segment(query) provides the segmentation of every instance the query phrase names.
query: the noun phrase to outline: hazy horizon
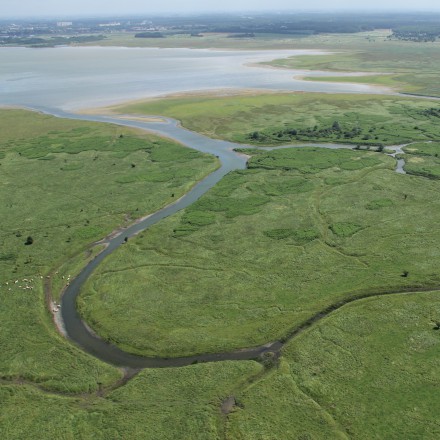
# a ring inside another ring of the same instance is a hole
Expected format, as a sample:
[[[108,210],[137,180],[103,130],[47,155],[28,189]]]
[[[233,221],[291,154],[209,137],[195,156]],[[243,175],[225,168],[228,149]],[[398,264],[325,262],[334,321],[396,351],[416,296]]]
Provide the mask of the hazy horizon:
[[[330,3],[323,0],[309,0],[305,8],[303,2],[284,0],[272,0],[269,7],[267,1],[259,0],[243,0],[238,2],[233,0],[223,0],[220,7],[218,1],[212,1],[188,0],[184,3],[177,0],[168,0],[159,5],[157,3],[153,6],[146,4],[144,0],[96,0],[79,0],[67,3],[58,0],[42,0],[38,2],[31,0],[23,0],[18,3],[14,0],[3,0],[3,6],[0,12],[0,18],[35,18],[121,16],[136,15],[183,14],[205,13],[274,12],[282,11],[299,12],[391,12],[399,13],[404,12],[440,12],[440,4],[433,0],[419,0],[416,4],[412,1],[404,0],[389,0],[385,1],[371,0],[367,3],[354,3],[349,0],[335,0]]]

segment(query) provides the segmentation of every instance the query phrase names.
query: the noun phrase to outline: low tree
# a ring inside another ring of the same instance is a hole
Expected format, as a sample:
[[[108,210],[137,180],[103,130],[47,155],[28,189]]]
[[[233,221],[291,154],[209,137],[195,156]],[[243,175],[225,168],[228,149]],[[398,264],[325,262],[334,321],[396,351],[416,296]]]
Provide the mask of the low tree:
[[[334,121],[332,125],[332,130],[337,131],[341,131],[341,129],[340,125],[338,121]]]

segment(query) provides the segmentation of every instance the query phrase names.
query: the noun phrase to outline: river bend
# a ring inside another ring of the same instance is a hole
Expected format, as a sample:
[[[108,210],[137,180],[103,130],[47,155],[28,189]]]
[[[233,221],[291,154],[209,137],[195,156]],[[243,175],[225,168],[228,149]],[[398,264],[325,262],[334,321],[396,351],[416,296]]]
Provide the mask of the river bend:
[[[61,315],[64,328],[68,337],[85,351],[102,360],[116,366],[139,369],[144,368],[179,367],[199,362],[207,362],[233,360],[247,360],[260,358],[267,353],[279,353],[285,342],[275,341],[261,346],[222,353],[212,353],[176,358],[144,357],[128,353],[96,336],[83,321],[76,307],[77,298],[84,284],[99,264],[129,238],[150,227],[165,218],[191,205],[216,184],[230,171],[246,168],[246,157],[242,154],[235,152],[233,148],[242,148],[247,146],[224,141],[213,139],[185,129],[175,120],[168,118],[150,122],[95,115],[81,115],[38,106],[35,110],[58,117],[108,123],[137,128],[172,139],[190,148],[217,156],[221,163],[220,167],[194,186],[191,190],[178,200],[130,226],[118,233],[107,238],[102,241],[106,246],[102,252],[85,266],[78,276],[74,278],[64,292],[61,301]],[[295,144],[291,147],[314,146],[334,149],[341,148],[352,149],[350,145],[309,143],[299,146]],[[321,312],[296,329],[306,328],[320,316]],[[401,172],[403,163],[399,163],[396,171]],[[334,309],[330,307],[325,313],[329,313]],[[396,152],[400,152],[399,147],[395,147]],[[277,147],[284,148],[289,146]]]

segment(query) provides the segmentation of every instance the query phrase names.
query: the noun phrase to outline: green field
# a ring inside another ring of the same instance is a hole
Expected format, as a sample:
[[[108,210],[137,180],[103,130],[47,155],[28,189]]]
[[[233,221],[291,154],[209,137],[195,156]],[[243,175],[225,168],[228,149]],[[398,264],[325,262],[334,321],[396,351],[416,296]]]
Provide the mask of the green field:
[[[202,37],[195,37],[185,34],[168,35],[164,38],[135,38],[133,33],[120,33],[116,32],[108,35],[107,34],[105,39],[96,42],[84,43],[78,44],[82,46],[97,46],[112,47],[116,46],[129,47],[148,47],[171,48],[213,49],[224,49],[237,50],[237,48],[244,50],[256,50],[291,49],[302,37],[296,37],[277,35],[261,35],[251,39],[235,38],[229,38],[228,34],[218,33],[212,33],[206,34]]]
[[[389,145],[420,141],[436,140],[440,138],[440,130],[438,112],[440,106],[437,102],[431,101],[390,96],[360,95],[338,95],[313,93],[305,94],[260,94],[252,96],[229,96],[223,97],[193,96],[178,98],[173,97],[130,104],[113,108],[115,112],[135,114],[165,115],[180,120],[184,127],[213,137],[225,139],[236,142],[258,145],[275,145],[308,141],[345,143],[367,145]]]
[[[440,292],[434,292],[369,299],[345,306],[290,343],[285,350],[279,366],[258,383],[248,387],[235,397],[239,404],[229,418],[226,438],[231,440],[300,439],[435,439],[440,436],[437,410],[440,400],[438,393],[440,369],[438,361],[440,354],[440,332],[433,329],[440,316]]]
[[[254,38],[231,38],[229,33],[204,33],[202,37],[196,37],[184,33],[172,35],[164,35],[164,38],[135,38],[133,33],[125,32],[115,32],[106,35],[105,39],[94,42],[85,42],[76,44],[82,46],[107,46],[177,48],[210,49],[253,50],[284,50],[307,49],[327,50],[362,48],[371,47],[373,42],[380,47],[389,43],[393,47],[405,47],[414,43],[394,41],[387,41],[390,32],[386,30],[378,30],[369,32],[361,32],[353,34],[336,34],[298,35],[257,33]]]
[[[2,324],[0,367],[2,380],[32,382],[43,388],[65,392],[89,392],[107,386],[120,378],[121,372],[87,355],[58,335],[45,304],[42,281],[51,281],[45,276],[63,266],[54,283],[57,295],[67,280],[96,250],[86,251],[93,242],[102,238],[116,228],[163,206],[185,192],[196,182],[217,166],[216,160],[157,137],[147,136],[141,132],[108,125],[58,119],[27,111],[0,110],[0,203],[2,207],[2,224],[0,254],[0,296],[2,305],[0,313]]]
[[[434,179],[440,179],[440,142],[431,142],[429,143],[415,143],[403,148],[406,154],[405,157],[406,162],[405,169],[408,173],[422,176]]]
[[[248,170],[231,173],[191,207],[153,227],[110,256],[88,281],[80,298],[79,307],[86,320],[100,335],[131,352],[170,357],[205,352],[216,352],[261,344],[281,338],[292,328],[319,311],[340,300],[371,292],[401,291],[413,288],[439,285],[440,279],[437,269],[439,240],[435,233],[440,203],[436,196],[440,184],[433,180],[395,174],[393,159],[380,153],[308,148],[253,152]]]
[[[344,143],[374,148],[328,150],[316,147],[265,150],[254,148],[240,150],[249,155],[248,169],[232,172],[190,207],[144,231],[105,259],[85,285],[77,304],[87,323],[104,338],[133,353],[170,357],[255,346],[279,339],[288,340],[278,359],[200,364],[179,368],[142,370],[127,382],[128,373],[91,357],[57,333],[48,305],[48,293],[57,302],[64,287],[103,247],[94,243],[109,233],[176,200],[219,164],[215,159],[162,138],[119,126],[60,119],[22,110],[0,110],[0,199],[3,217],[0,238],[0,318],[2,322],[0,365],[0,437],[6,439],[83,439],[226,440],[439,439],[440,272],[440,238],[437,232],[440,212],[440,107],[438,102],[394,96],[383,96],[274,93],[224,97],[196,95],[133,103],[112,109],[118,113],[167,115],[180,120],[186,128],[214,137],[257,146],[307,143]],[[360,34],[232,39],[216,34],[198,38],[180,35],[159,39],[135,39],[132,35],[114,34],[101,45],[220,48],[311,48],[337,51],[332,55],[301,57],[274,62],[278,67],[365,72],[366,76],[340,80],[388,85],[404,91],[438,96],[439,42],[426,44],[387,40],[387,31]],[[396,160],[376,150],[374,146],[403,144],[406,175],[395,173]],[[317,313],[334,306],[335,310],[290,339],[293,331]]]
[[[238,389],[247,384],[250,379],[261,374],[262,367],[255,362],[224,362],[220,364],[196,365],[179,369],[145,370],[124,387],[104,394],[79,394],[75,396],[49,394],[38,391],[34,386],[6,384],[0,385],[0,403],[2,410],[0,418],[0,431],[4,439],[15,439],[32,438],[43,440],[61,439],[65,440],[88,439],[108,440],[143,439],[168,440],[172,438],[186,440],[210,440],[223,438],[224,432],[224,418],[220,409],[223,400]]]
[[[346,82],[356,82],[390,87],[400,92],[430,96],[440,96],[440,89],[435,80],[435,73],[439,66],[435,54],[440,47],[436,44],[431,46],[425,45],[419,45],[415,43],[387,42],[371,50],[367,48],[361,51],[346,49],[341,53],[330,55],[302,56],[276,60],[266,64],[277,67],[293,69],[308,70],[329,71],[329,76],[315,77],[306,76],[305,79],[315,81]],[[332,76],[330,72],[370,72],[382,75],[365,75],[357,77],[348,77]]]

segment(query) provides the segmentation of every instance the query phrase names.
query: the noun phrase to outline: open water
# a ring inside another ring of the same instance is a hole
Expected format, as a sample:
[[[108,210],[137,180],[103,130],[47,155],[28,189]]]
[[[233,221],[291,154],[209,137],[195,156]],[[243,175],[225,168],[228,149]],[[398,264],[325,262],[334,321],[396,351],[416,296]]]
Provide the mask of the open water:
[[[305,50],[285,51],[238,51],[186,49],[131,48],[111,47],[63,47],[36,49],[17,47],[0,48],[0,105],[39,106],[70,110],[102,106],[125,101],[182,92],[218,89],[255,89],[351,93],[379,93],[384,91],[369,85],[302,81],[294,78],[304,74],[318,76],[326,74],[322,72],[308,72],[297,70],[276,69],[262,66],[255,67],[255,63],[296,55],[313,54],[323,54],[324,52]]]

